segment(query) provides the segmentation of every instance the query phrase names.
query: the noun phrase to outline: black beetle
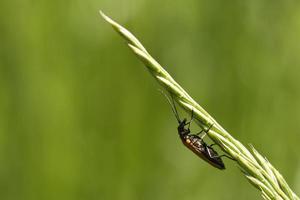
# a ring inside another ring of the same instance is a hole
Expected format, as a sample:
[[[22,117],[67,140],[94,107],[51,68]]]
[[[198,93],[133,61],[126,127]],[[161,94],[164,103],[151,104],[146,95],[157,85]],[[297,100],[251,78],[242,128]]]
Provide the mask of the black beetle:
[[[208,145],[204,142],[203,138],[213,125],[206,131],[204,131],[204,133],[200,138],[199,136],[203,131],[203,130],[200,132],[196,134],[192,134],[190,131],[190,125],[193,119],[193,109],[192,112],[191,119],[188,123],[186,118],[185,117],[182,121],[179,116],[174,102],[173,97],[172,98],[172,104],[171,102],[167,95],[163,93],[167,99],[172,108],[172,110],[179,124],[177,130],[183,144],[192,151],[199,157],[215,167],[222,170],[226,168],[221,158],[223,156],[225,156],[231,159],[233,159],[225,155],[219,156],[217,152],[212,148],[212,145]]]

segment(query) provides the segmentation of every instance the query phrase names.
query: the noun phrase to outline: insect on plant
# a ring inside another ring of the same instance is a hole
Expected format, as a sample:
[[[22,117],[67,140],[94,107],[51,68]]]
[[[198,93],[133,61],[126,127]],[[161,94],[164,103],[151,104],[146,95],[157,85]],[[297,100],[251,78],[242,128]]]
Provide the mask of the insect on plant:
[[[170,75],[147,51],[139,40],[131,33],[126,29],[100,11],[101,16],[113,27],[115,31],[119,33],[126,41],[129,47],[134,53],[144,64],[154,78],[170,93],[174,104],[173,97],[182,102],[182,106],[189,110],[192,114],[190,122],[187,122],[187,119],[181,120],[172,105],[170,99],[168,99],[176,116],[178,123],[178,133],[184,145],[190,149],[198,156],[213,166],[219,169],[225,169],[224,164],[217,152],[212,147],[212,145],[208,146],[203,140],[204,136],[199,137],[200,133],[208,134],[212,140],[216,141],[223,151],[227,152],[231,157],[225,156],[236,161],[236,163],[250,183],[261,191],[261,194],[264,199],[291,199],[300,200],[300,199],[291,189],[283,177],[276,168],[253,147],[249,150],[240,142],[232,136],[219,124],[195,101],[187,93]],[[190,124],[194,116],[206,127],[203,131],[198,134],[190,134]]]
[[[211,147],[215,144],[209,145],[206,144],[203,139],[207,133],[213,125],[207,130],[206,131],[202,130],[199,133],[193,134],[190,131],[190,125],[193,120],[193,111],[192,109],[191,119],[188,123],[186,117],[182,120],[181,120],[177,111],[174,101],[173,96],[170,97],[172,97],[172,101],[170,100],[168,96],[161,91],[165,96],[166,97],[179,124],[177,130],[183,144],[192,151],[199,157],[215,167],[222,170],[226,168],[221,158],[222,156],[232,159],[232,158],[226,155],[223,155],[219,156],[218,153]]]

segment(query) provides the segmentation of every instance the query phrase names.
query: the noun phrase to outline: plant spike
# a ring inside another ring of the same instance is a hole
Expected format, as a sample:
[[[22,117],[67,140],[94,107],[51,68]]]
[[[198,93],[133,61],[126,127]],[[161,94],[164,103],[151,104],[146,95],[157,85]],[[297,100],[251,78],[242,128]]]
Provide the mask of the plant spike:
[[[234,138],[211,116],[195,101],[187,93],[169,74],[147,51],[135,36],[126,29],[117,23],[100,11],[101,16],[113,27],[115,31],[119,33],[128,43],[129,47],[144,64],[152,75],[158,82],[161,85],[172,95],[174,99],[183,109],[189,113],[193,110],[195,120],[202,129],[208,130],[207,134],[216,144],[220,146],[222,150],[235,159],[239,167],[251,184],[260,190],[261,194],[264,199],[279,200],[300,200],[298,196],[292,191],[283,177],[270,163],[267,159],[262,156],[251,146],[249,151],[244,145]]]

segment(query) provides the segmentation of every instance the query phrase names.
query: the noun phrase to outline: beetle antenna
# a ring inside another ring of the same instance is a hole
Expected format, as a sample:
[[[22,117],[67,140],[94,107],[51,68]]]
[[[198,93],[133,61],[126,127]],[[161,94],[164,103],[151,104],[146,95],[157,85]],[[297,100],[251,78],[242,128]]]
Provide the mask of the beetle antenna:
[[[173,109],[173,111],[176,111],[174,112],[177,119],[180,124],[181,121],[177,110],[174,100],[173,95],[171,94]]]
[[[179,124],[180,122],[181,124],[181,121],[175,105],[174,100],[172,95],[171,93],[172,101],[170,99],[162,90],[159,90],[166,98],[168,102],[171,106],[173,112]]]

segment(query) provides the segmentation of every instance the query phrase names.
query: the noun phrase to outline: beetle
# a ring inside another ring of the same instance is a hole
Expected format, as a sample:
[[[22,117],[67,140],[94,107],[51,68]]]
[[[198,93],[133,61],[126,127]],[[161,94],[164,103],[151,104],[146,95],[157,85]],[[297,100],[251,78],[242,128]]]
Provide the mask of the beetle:
[[[192,109],[191,119],[188,123],[186,118],[185,117],[182,121],[178,114],[174,101],[173,96],[172,97],[172,104],[171,102],[167,95],[163,93],[167,99],[177,120],[179,124],[177,128],[179,136],[183,144],[189,149],[193,152],[199,157],[211,165],[218,169],[223,170],[225,169],[225,166],[221,158],[223,156],[225,156],[231,159],[233,159],[226,155],[223,155],[219,156],[217,152],[211,147],[214,145],[208,145],[204,142],[203,138],[213,125],[207,130],[205,131],[203,130],[200,132],[196,134],[192,134],[190,130],[190,125],[193,119],[193,111]],[[200,137],[199,135],[204,131],[204,134]]]
[[[185,128],[186,125],[190,125],[191,120],[189,123],[186,118],[185,118],[181,121],[182,120],[177,121],[179,122],[178,129],[178,133],[183,144],[192,151],[199,157],[215,167],[222,170],[226,168],[221,158],[223,156],[219,156],[217,152],[213,149],[211,145],[210,146],[205,143],[203,139],[203,137],[199,137],[198,134],[191,134],[190,131],[189,127]]]

